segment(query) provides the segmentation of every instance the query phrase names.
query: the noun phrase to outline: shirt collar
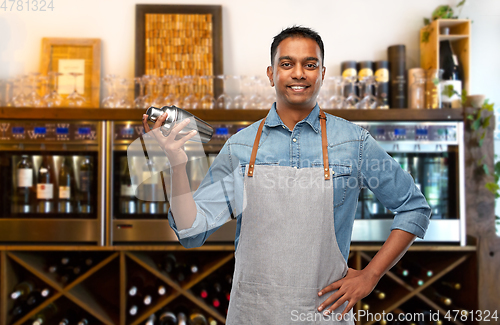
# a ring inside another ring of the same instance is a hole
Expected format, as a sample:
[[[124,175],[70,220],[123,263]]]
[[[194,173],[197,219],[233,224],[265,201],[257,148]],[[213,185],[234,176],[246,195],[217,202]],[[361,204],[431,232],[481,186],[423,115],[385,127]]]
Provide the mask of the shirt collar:
[[[304,122],[310,125],[313,130],[318,134],[320,129],[320,124],[319,115],[320,109],[317,102],[315,106],[312,110],[308,116],[300,122]],[[278,114],[276,110],[276,103],[273,103],[272,107],[269,112],[266,118],[265,125],[269,127],[284,126],[284,124]]]

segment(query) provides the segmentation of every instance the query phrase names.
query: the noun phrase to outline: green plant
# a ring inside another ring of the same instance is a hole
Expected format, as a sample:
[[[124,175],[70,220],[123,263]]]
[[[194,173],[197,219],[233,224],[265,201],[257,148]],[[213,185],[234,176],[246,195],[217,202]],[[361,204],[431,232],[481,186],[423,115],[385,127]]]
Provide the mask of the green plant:
[[[440,5],[434,10],[432,14],[432,18],[424,18],[424,24],[425,28],[422,34],[421,42],[426,44],[429,40],[430,34],[433,30],[431,26],[431,21],[439,19],[457,19],[460,15],[466,0],[460,0],[456,6],[459,11],[457,16],[453,16],[453,8],[448,5]]]

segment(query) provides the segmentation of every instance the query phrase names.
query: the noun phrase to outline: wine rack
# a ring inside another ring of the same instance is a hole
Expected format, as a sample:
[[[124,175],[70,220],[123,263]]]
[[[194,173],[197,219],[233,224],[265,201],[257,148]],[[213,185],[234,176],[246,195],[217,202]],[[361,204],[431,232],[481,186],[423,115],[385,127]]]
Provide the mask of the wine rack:
[[[233,272],[234,258],[234,245],[210,245],[195,249],[187,250],[178,245],[162,246],[122,246],[97,248],[85,247],[0,247],[0,325],[12,325],[31,324],[35,316],[53,305],[57,306],[56,319],[62,318],[66,312],[76,313],[88,320],[90,324],[106,324],[133,325],[146,324],[151,317],[158,317],[166,310],[174,310],[181,305],[215,320],[219,324],[225,324],[225,311],[214,307],[210,302],[199,295],[200,287]],[[399,275],[396,268],[391,269],[380,281],[376,288],[378,294],[382,293],[386,296],[381,300],[373,293],[356,304],[355,312],[367,306],[370,313],[392,313],[400,311],[412,313],[422,310],[438,313],[443,321],[448,307],[435,299],[433,291],[450,298],[454,302],[451,306],[471,310],[477,309],[477,280],[475,247],[439,246],[422,246],[414,245],[400,262],[406,268],[409,262],[433,270],[432,276],[423,279],[424,283],[417,287]],[[33,308],[16,317],[11,314],[15,302],[9,297],[15,286],[26,279],[38,287],[50,288],[50,294]],[[140,308],[135,315],[130,315],[129,311],[132,300],[128,293],[131,279],[139,273],[149,282],[165,288],[165,294],[155,297],[150,305]],[[49,271],[50,264],[68,257],[69,261],[83,258],[91,257],[92,263],[67,282],[62,283],[60,273]],[[189,274],[180,281],[174,272],[168,273],[162,263],[167,254],[172,254],[181,262],[196,258],[198,267],[197,273]],[[348,261],[349,267],[360,269],[368,264],[380,247],[376,246],[352,246]],[[461,288],[457,290],[441,283],[461,283]],[[379,324],[375,321],[361,319],[357,322],[364,325]],[[442,324],[473,324],[473,322],[449,321]]]

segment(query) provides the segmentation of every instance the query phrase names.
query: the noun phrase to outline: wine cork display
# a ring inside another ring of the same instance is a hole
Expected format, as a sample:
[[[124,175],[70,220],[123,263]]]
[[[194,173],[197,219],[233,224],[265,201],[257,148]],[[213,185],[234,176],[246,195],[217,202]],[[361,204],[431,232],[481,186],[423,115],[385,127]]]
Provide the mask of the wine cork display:
[[[204,76],[210,76],[214,74],[213,63],[213,19],[212,14],[145,14],[145,74],[160,77],[167,75],[177,77],[194,76],[192,88],[196,97],[201,97],[202,91],[208,81],[195,77]],[[209,79],[207,89],[213,96],[213,80]]]

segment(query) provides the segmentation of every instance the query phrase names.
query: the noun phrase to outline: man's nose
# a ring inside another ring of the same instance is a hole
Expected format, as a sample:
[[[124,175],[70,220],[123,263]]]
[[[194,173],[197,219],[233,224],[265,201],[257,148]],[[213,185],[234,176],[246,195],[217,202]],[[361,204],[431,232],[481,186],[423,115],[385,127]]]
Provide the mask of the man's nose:
[[[297,79],[305,79],[305,75],[303,66],[301,65],[296,65],[293,67],[292,74],[292,78]]]

